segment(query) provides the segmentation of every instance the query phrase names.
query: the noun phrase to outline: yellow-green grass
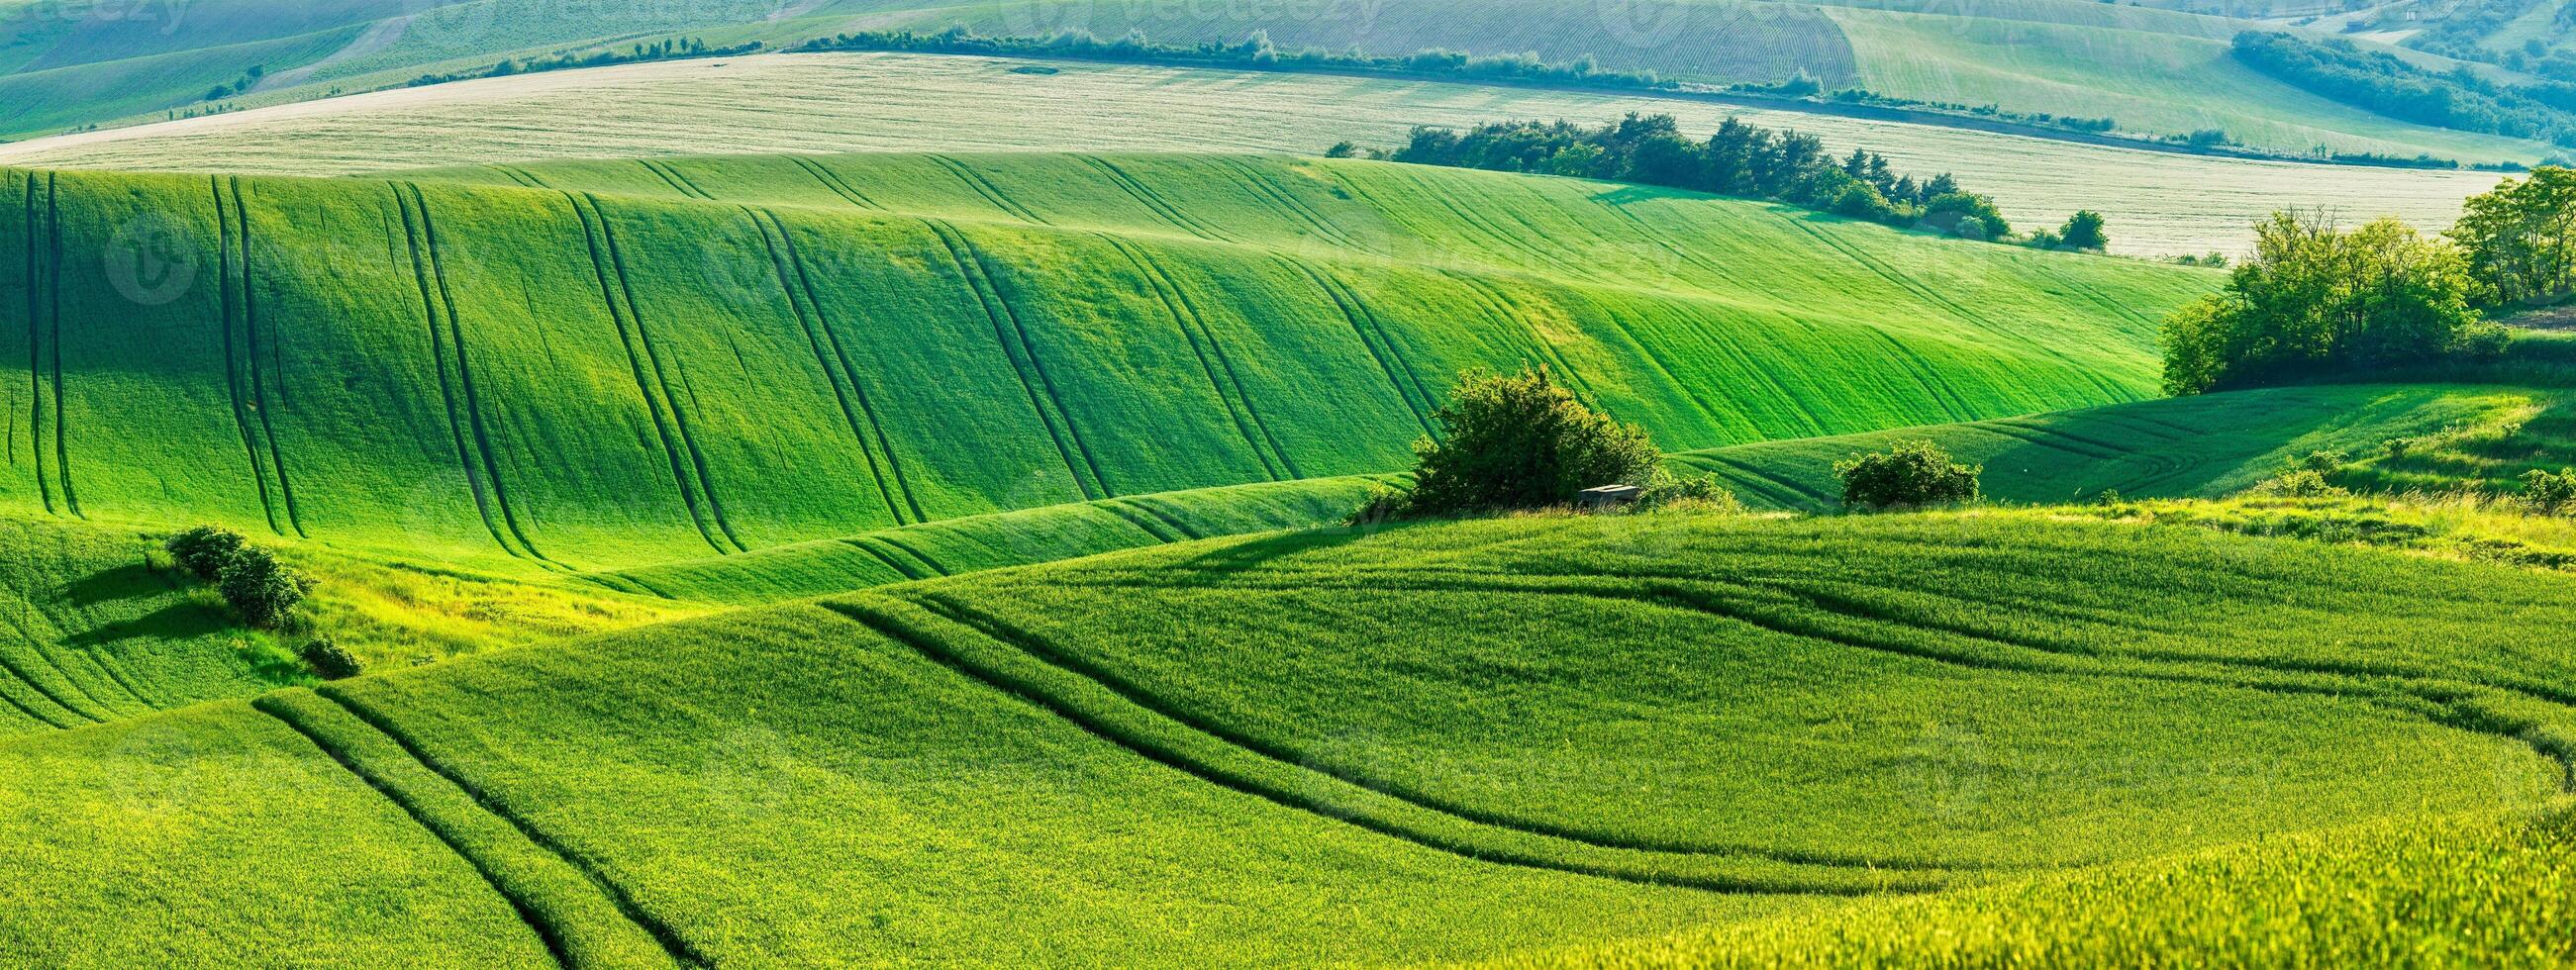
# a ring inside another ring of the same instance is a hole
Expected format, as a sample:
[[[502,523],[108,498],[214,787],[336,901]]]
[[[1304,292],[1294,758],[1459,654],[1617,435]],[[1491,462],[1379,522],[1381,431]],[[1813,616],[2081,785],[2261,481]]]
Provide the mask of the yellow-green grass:
[[[1741,108],[1696,101],[1338,77],[1052,62],[1053,74],[1013,73],[1023,62],[980,58],[861,54],[809,54],[634,65],[452,83],[0,146],[0,163],[52,166],[330,175],[445,164],[725,152],[1082,150],[1316,153],[1341,140],[1388,147],[1415,124],[1467,125],[1512,117],[1607,122],[1629,111],[1673,113],[1692,131],[1712,130],[1727,116],[1817,134],[1837,153],[1862,145],[1917,173],[1954,172],[1966,184],[1994,195],[2009,218],[2024,227],[2056,224],[2083,207],[2108,213],[2115,252],[2157,255],[2242,250],[2254,219],[2283,206],[2329,207],[2358,218],[2389,214],[2431,231],[2455,220],[2462,199],[2493,187],[2495,175],[2257,162],[2119,149],[1931,126]]]
[[[0,489],[9,508],[100,519],[214,522],[424,558],[577,571],[729,553],[965,515],[1198,487],[1401,470],[1452,375],[1471,366],[1549,365],[1579,394],[1681,448],[2051,410],[2147,397],[2154,381],[2153,320],[2216,283],[2209,272],[1915,236],[1788,208],[1609,184],[1390,165],[1171,156],[871,156],[570,164],[512,169],[533,186],[7,171],[0,189],[14,211],[0,223],[0,320],[0,367],[28,370],[9,415],[17,457]]]
[[[1859,903],[1843,909],[1693,931],[1662,940],[1521,956],[1495,962],[1500,966],[1701,967],[1977,967],[2095,965],[2360,966],[2560,966],[2576,959],[2576,814],[2564,808],[2546,812],[2417,817],[2330,832],[2287,835],[2180,858],[2155,860],[1923,898]]]
[[[2288,387],[2146,401],[2082,410],[1801,440],[1767,442],[1676,454],[1668,462],[1678,472],[1716,475],[1754,507],[1820,511],[1839,507],[1835,463],[1910,439],[1931,439],[1965,463],[1983,466],[1983,490],[1990,499],[2029,504],[2088,502],[2111,490],[2127,497],[2214,498],[2245,490],[2319,451],[2340,452],[2358,463],[2336,479],[2362,491],[2502,489],[2525,468],[2576,459],[2576,445],[2546,434],[2554,427],[2546,417],[2564,411],[2565,391],[2482,385],[2409,384]],[[2423,440],[2428,443],[2401,461],[2380,454],[2391,439]],[[2514,459],[2477,461],[2465,457],[2471,444]]]
[[[855,535],[779,546],[733,556],[714,556],[609,572],[593,578],[600,585],[649,591],[672,599],[703,603],[760,604],[1004,567],[1070,559],[1144,546],[1258,532],[1328,526],[1344,520],[1374,489],[1402,486],[1401,476],[1354,476],[1220,487],[1053,506],[944,520]]]
[[[378,953],[444,927],[392,921],[410,913],[523,913],[528,923],[453,939],[496,958],[560,950],[727,963],[900,960],[1250,963],[1475,959],[1659,935],[1776,912],[1829,913],[1809,891],[2019,882],[2039,867],[2138,858],[2357,822],[2549,805],[2566,784],[2570,611],[2554,577],[2485,565],[2023,513],[1795,519],[1690,515],[1521,518],[1196,543],[691,620],[133,721],[0,745],[0,755],[52,766],[151,743],[154,771],[0,771],[0,830],[49,836],[0,839],[0,866],[19,874],[10,931],[39,940],[72,924],[111,928],[92,945],[220,954],[248,932],[328,953]],[[401,843],[407,817],[410,844],[455,846],[467,874],[358,915],[302,899],[346,889],[347,870],[309,861],[355,847]],[[349,777],[281,792],[152,802],[160,816],[94,810],[138,779],[232,777],[238,761],[271,778]],[[134,826],[238,833],[176,874],[89,880]],[[235,757],[241,738],[267,739],[275,761]],[[237,839],[291,832],[301,849]],[[352,811],[363,782],[386,797]],[[135,918],[145,905],[193,919]]]

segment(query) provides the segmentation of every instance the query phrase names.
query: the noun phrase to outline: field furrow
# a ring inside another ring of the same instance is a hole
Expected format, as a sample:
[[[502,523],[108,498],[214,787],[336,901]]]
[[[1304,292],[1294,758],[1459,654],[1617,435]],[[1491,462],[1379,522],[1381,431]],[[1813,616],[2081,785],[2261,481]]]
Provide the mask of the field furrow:
[[[218,231],[217,262],[221,328],[227,393],[260,506],[272,533],[282,535],[287,531],[279,519],[250,415],[251,406],[245,392],[236,331],[244,326],[239,319],[249,280],[241,250],[235,246],[237,207],[226,205],[223,176],[209,176],[209,187]]]
[[[599,207],[597,197],[588,197],[608,258],[608,267],[617,284],[636,345],[642,350],[643,360],[670,420],[707,508],[708,517],[736,550],[748,551],[751,547],[740,538],[726,513],[703,448],[691,426],[690,408],[683,406],[683,398],[690,396],[675,389],[674,373],[681,371],[678,357],[664,353],[655,339],[636,300],[633,279],[616,231]],[[686,374],[681,373],[676,383],[685,388]]]
[[[613,240],[602,241],[609,231],[593,195],[568,191],[564,193],[584,231],[586,247],[600,288],[602,302],[616,327],[634,385],[647,408],[657,441],[669,463],[670,472],[699,535],[717,552],[728,552],[727,541],[718,539],[718,530],[703,494],[703,483],[693,472],[697,470],[684,458],[668,413],[665,387],[648,373],[645,352],[639,350],[630,285],[615,260]]]
[[[858,386],[856,374],[846,372],[847,355],[826,351],[817,320],[823,316],[822,306],[800,262],[781,240],[788,237],[788,229],[770,213],[745,206],[742,211],[754,222],[782,290],[844,418],[853,440],[858,444],[872,482],[898,526],[906,523],[904,506],[897,502],[886,478],[892,457],[890,450],[879,454],[884,445],[882,431],[871,410],[863,420],[861,413],[866,407],[863,389]],[[920,521],[917,504],[913,503],[914,521]],[[830,329],[827,317],[819,325],[822,330]],[[872,432],[878,441],[869,441]],[[837,351],[837,335],[833,339]]]
[[[233,210],[233,225],[241,253],[238,261],[242,358],[247,362],[250,408],[257,417],[258,435],[268,457],[266,468],[276,478],[277,492],[286,510],[286,524],[298,537],[308,537],[287,465],[275,429],[272,412],[284,399],[284,375],[274,374],[276,353],[269,364],[262,364],[262,325],[256,296],[254,255],[256,248],[241,178],[228,178]],[[281,342],[273,333],[267,342],[273,351]],[[264,507],[268,503],[265,486],[261,490]],[[231,334],[226,334],[229,364]],[[260,473],[259,463],[254,461],[254,474]],[[279,388],[274,395],[269,389],[273,383]]]
[[[1025,221],[1041,225],[1053,225],[1050,221],[1036,212],[1012,200],[980,172],[948,156],[934,154],[927,157],[962,181],[976,194],[994,207]]]
[[[438,298],[432,320],[433,336],[438,334],[439,317],[443,317],[448,360],[441,365],[441,382],[446,383],[453,374],[452,404],[461,412],[473,446],[470,453],[477,460],[503,530],[509,537],[505,545],[540,563],[552,562],[531,540],[506,483],[486,419],[486,406],[473,378],[468,349],[437,228],[419,186],[406,183],[420,238],[418,254],[426,259],[427,282]]]
[[[1426,403],[1428,396],[1408,365],[1399,373],[1400,356],[1383,329],[1372,319],[1364,319],[1367,310],[1358,303],[1357,296],[1338,282],[1329,278],[1325,269],[1282,258],[1281,262],[1303,274],[1330,300],[1350,326],[1354,336],[1367,351],[1395,394],[1405,403],[1416,424],[1426,436],[1437,436],[1428,416],[1433,405]]]
[[[428,257],[414,211],[412,198],[399,183],[387,183],[400,214],[405,243],[424,315],[433,368],[455,454],[479,515],[494,544],[512,556],[528,556],[524,547],[515,544],[498,511],[481,454],[466,430],[467,421],[450,372],[448,340],[442,321],[442,306],[428,263]],[[246,447],[250,445],[246,423],[243,434]],[[256,472],[256,449],[251,455]]]
[[[1204,223],[1194,219],[1153,192],[1108,161],[1096,156],[1085,156],[1085,162],[1123,192],[1176,229],[1193,236],[1215,242],[1240,242],[1237,238],[1225,234]]]
[[[787,156],[797,165],[808,173],[828,190],[848,201],[857,208],[883,211],[885,207],[871,200],[851,186],[847,182],[811,160],[798,156]]]
[[[1233,368],[1202,319],[1179,290],[1177,284],[1148,257],[1120,239],[1103,234],[1096,237],[1124,257],[1161,304],[1190,347],[1212,391],[1222,403],[1245,444],[1262,465],[1270,481],[1301,477],[1261,421]]]
[[[1682,886],[1716,892],[1841,894],[1930,888],[1967,875],[1932,867],[1898,869],[1787,861],[1756,855],[1661,852],[1604,847],[1459,817],[1314,771],[1307,765],[1266,755],[1160,710],[1148,695],[1136,695],[1010,640],[1010,634],[980,625],[976,615],[950,612],[934,600],[829,600],[827,608],[999,692],[1020,698],[1135,754],[1213,784],[1421,846],[1484,862],[1556,871],[1648,885]]]
[[[1105,498],[1116,494],[1082,436],[1009,297],[1003,292],[982,251],[952,224],[936,219],[924,221],[937,235],[948,256],[993,327],[996,341],[1011,361],[1035,412],[1043,419],[1069,472],[1073,475],[1087,499]]]

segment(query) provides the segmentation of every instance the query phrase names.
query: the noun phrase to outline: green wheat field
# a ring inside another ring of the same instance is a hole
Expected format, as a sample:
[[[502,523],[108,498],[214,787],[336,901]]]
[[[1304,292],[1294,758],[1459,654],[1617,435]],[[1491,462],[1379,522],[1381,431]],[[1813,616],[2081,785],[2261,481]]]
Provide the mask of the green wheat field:
[[[2150,137],[2224,127],[2241,147],[2539,165],[2562,147],[2381,114],[2228,61],[2229,38],[2309,15],[2074,2],[1645,2],[1616,21],[1555,5],[1404,0],[1359,13],[1036,2],[589,5],[203,0],[178,20],[110,19],[1,1],[0,347],[0,967],[1610,966],[2570,966],[2576,958],[2576,520],[2534,496],[2576,453],[2576,344],[2551,312],[2507,318],[2490,355],[2169,396],[2165,321],[2243,283],[2263,212],[2310,205],[2441,230],[2507,173],[2241,158],[1650,92],[1251,66],[780,50],[852,30],[1067,32],[1403,54],[1428,47],[1651,71],[1700,87],[1784,81],[2090,118]],[[1864,145],[1914,177],[1949,172],[2027,232],[2106,212],[2111,244],[2077,252],[1618,178],[1437,166],[1381,156],[1425,125],[1615,121],[1668,112],[1695,143],[1729,117],[1819,135],[1831,169]],[[1635,482],[1696,481],[1727,496],[1606,512],[1557,501],[1464,515],[1361,515],[1423,485],[1483,374],[1543,374],[1566,407],[1609,415],[1652,441]],[[1871,512],[1845,490],[1853,459],[1922,441],[1978,471],[1979,499]],[[675,38],[758,49],[405,86],[422,75]],[[2362,48],[2481,83],[2548,84],[2536,72],[2365,35]],[[249,608],[235,578],[250,559],[302,579],[281,618]],[[192,571],[191,540],[238,534],[221,573]]]

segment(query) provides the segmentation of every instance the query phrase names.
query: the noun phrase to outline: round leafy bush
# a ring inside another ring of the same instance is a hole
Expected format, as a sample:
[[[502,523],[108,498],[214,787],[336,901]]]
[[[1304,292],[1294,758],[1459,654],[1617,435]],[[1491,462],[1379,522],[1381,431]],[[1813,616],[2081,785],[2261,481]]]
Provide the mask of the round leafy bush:
[[[318,675],[327,680],[337,680],[355,676],[361,672],[362,664],[357,658],[330,638],[322,637],[308,642],[297,651],[300,658]]]
[[[1417,486],[1405,504],[1408,513],[1436,515],[1572,504],[1583,489],[1605,485],[1642,483],[1657,470],[1661,454],[1644,431],[1587,407],[1552,380],[1545,369],[1526,369],[1511,377],[1473,370],[1462,376],[1447,402],[1432,415],[1446,433],[1440,440],[1417,443]]]
[[[2547,514],[2576,511],[2576,468],[2567,468],[2555,473],[2537,469],[2527,472],[2521,479],[2524,486],[2523,500],[2535,510]]]
[[[224,566],[245,544],[244,536],[219,526],[199,525],[178,533],[167,540],[164,545],[176,564],[202,581],[215,581]]]
[[[1948,453],[1929,440],[1909,440],[1896,443],[1889,451],[1859,456],[1836,464],[1834,470],[1843,483],[1843,504],[1855,508],[1891,508],[1974,502],[1979,498],[1982,467],[1957,464]]]
[[[234,554],[222,569],[217,580],[219,592],[250,625],[261,627],[274,627],[312,590],[312,581],[279,562],[267,550],[245,545]]]

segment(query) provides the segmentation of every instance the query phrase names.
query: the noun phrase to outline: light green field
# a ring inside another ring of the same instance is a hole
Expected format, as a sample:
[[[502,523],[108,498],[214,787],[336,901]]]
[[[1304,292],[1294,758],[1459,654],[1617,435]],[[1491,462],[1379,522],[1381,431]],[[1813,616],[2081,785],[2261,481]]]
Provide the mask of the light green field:
[[[1692,516],[1520,519],[1198,543],[724,615],[67,733],[0,742],[0,828],[48,827],[49,838],[0,840],[11,950],[41,960],[146,952],[223,960],[247,934],[304,941],[285,958],[542,960],[555,949],[607,962],[881,960],[1251,963],[1468,959],[1615,942],[1823,905],[1771,891],[2010,883],[2068,864],[2136,858],[2339,824],[2548,805],[2566,777],[2570,614],[2553,576],[2207,533],[1990,513],[1817,520]],[[181,869],[148,852],[111,882],[74,877],[135,856],[132,829],[195,852]],[[360,874],[328,861],[361,850],[388,860]]]
[[[1759,443],[1678,454],[1669,459],[1677,471],[1717,475],[1751,505],[1826,512],[1840,505],[1833,463],[1910,439],[1931,439],[1965,463],[1984,466],[1983,489],[1990,499],[2033,504],[2087,502],[2110,490],[2132,498],[2216,498],[2243,491],[2316,451],[2337,451],[2368,463],[2344,474],[2354,487],[2371,491],[2447,491],[2466,485],[2503,490],[2525,469],[2576,453],[2564,438],[2565,391],[2465,385],[2365,385],[2280,388],[2148,401],[2077,411],[1812,439]],[[2398,462],[2372,456],[2393,438],[2462,440],[2459,447],[2425,446]],[[2492,456],[2481,462],[2471,456],[2473,448]]]
[[[1955,172],[1964,183],[1992,194],[2017,226],[2056,225],[2080,207],[2108,213],[2115,252],[2156,255],[2242,250],[2254,219],[2283,206],[2328,207],[2357,218],[2387,214],[2431,231],[2455,220],[2462,198],[2493,188],[2495,175],[2256,162],[2098,147],[1955,129],[1733,107],[1685,100],[1584,95],[1462,85],[1056,62],[1052,76],[1012,73],[1021,62],[959,57],[813,54],[635,65],[439,85],[0,146],[0,164],[331,176],[470,162],[748,152],[1077,150],[1273,152],[1312,156],[1339,140],[1393,146],[1416,124],[1466,125],[1512,117],[1608,122],[1629,111],[1674,113],[1689,132],[1711,131],[1726,117],[1817,134],[1837,153],[1865,145],[1909,172]]]
[[[0,222],[0,318],[26,320],[25,342],[0,345],[0,366],[29,368],[9,433],[26,444],[0,492],[13,509],[149,522],[209,521],[419,557],[573,571],[737,552],[958,516],[1189,488],[1400,470],[1451,376],[1471,366],[1549,365],[1582,395],[1682,448],[2055,410],[2145,397],[2153,383],[2152,320],[2215,283],[2208,272],[1914,236],[1792,209],[1608,184],[1385,165],[1176,156],[878,156],[532,165],[499,172],[541,186],[8,171],[0,191],[20,212]]]

